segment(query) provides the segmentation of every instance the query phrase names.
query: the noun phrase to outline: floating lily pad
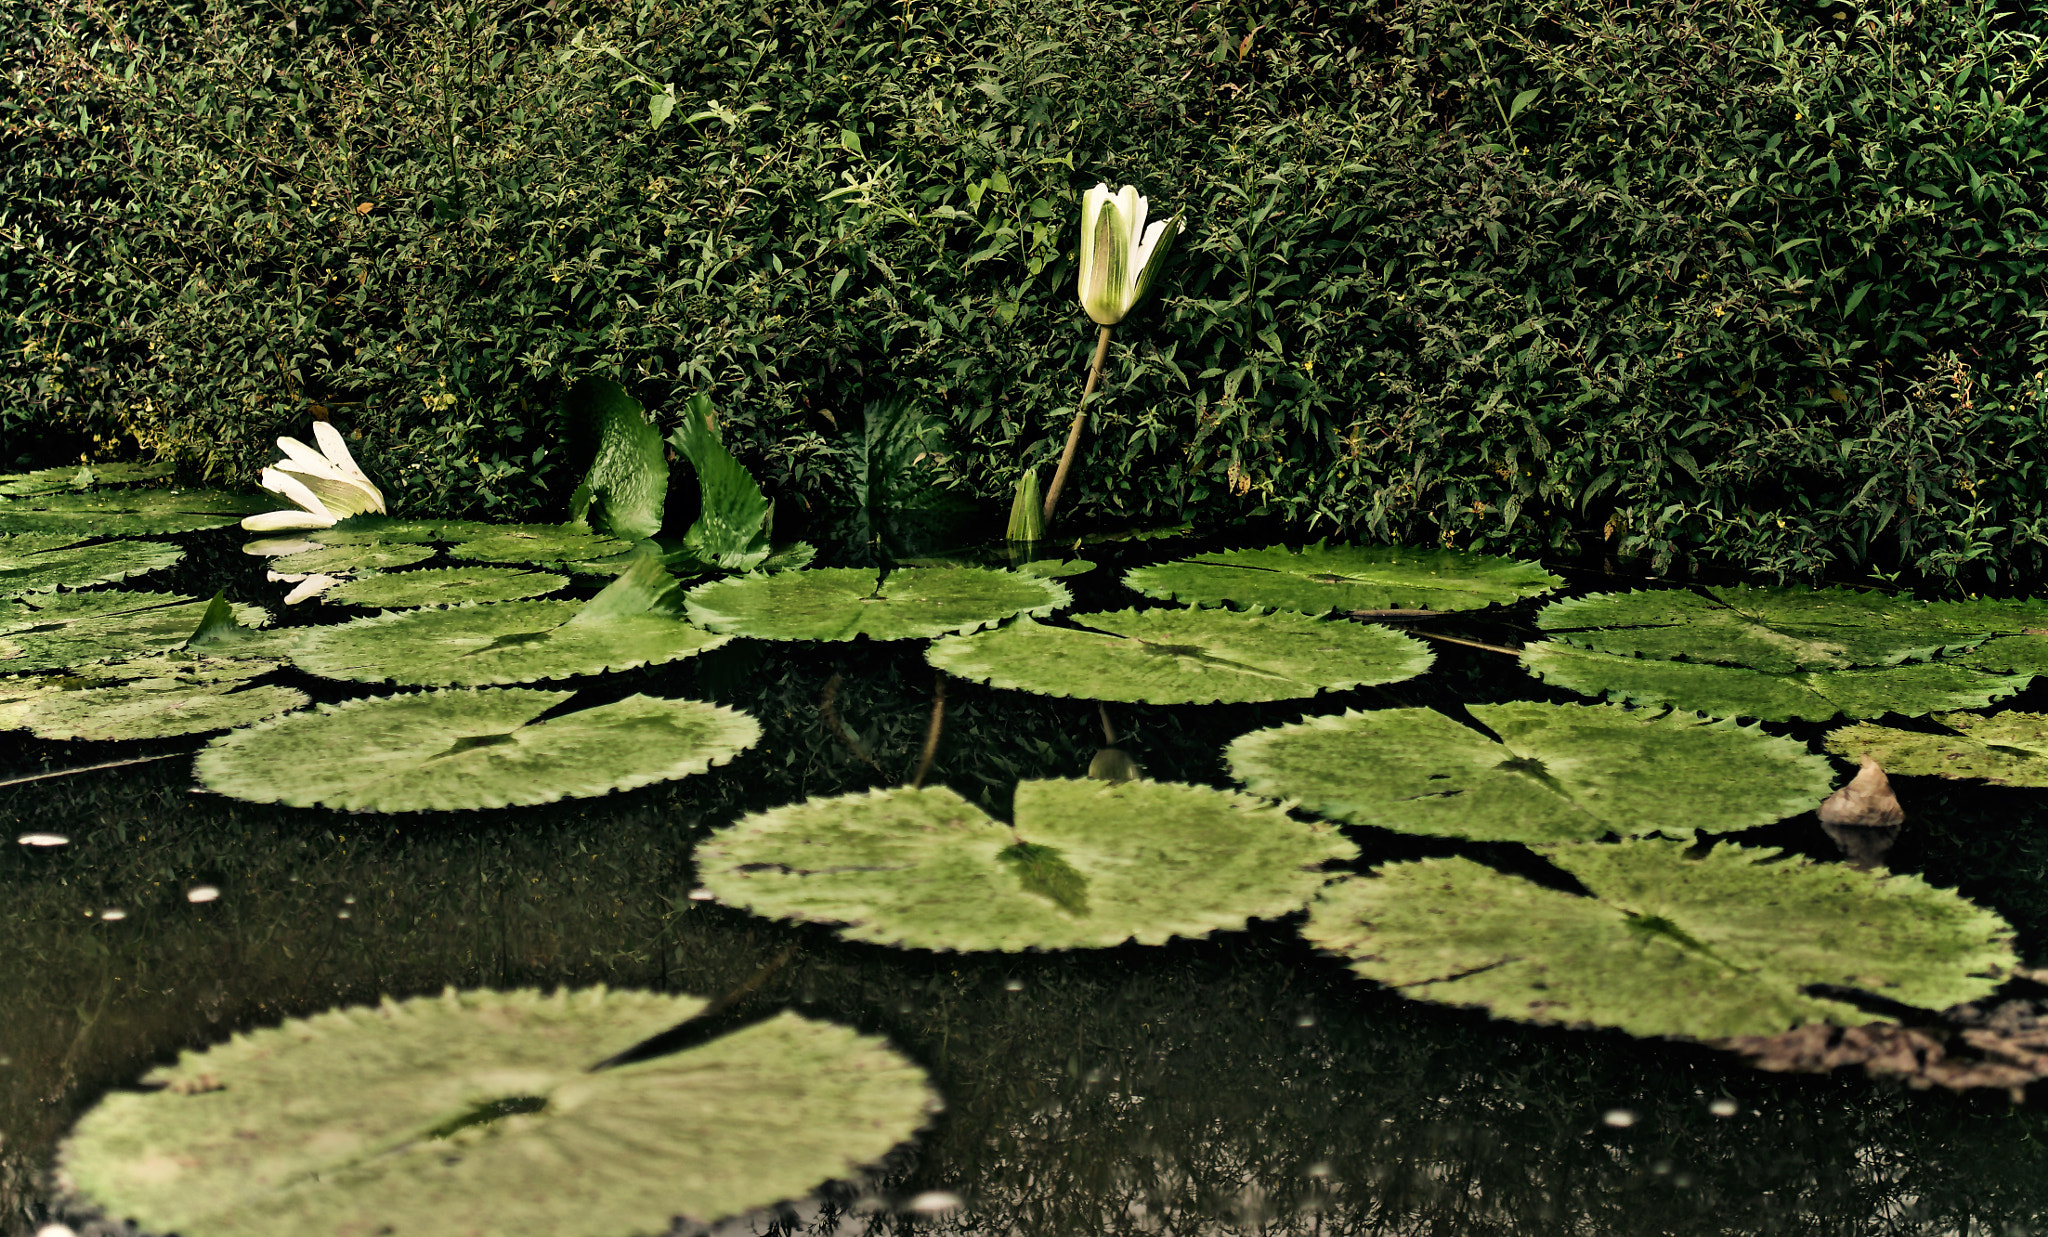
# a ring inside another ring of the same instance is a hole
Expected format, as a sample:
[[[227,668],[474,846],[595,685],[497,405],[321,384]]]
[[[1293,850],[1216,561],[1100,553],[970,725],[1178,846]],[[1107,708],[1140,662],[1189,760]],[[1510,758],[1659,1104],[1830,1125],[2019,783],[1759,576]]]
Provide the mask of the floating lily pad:
[[[1993,673],[2012,673],[2036,676],[2048,674],[2048,638],[2036,632],[1997,636],[1968,651],[1944,659],[1952,664]]]
[[[505,531],[531,527],[552,530],[563,526],[548,525],[530,526],[494,524],[486,522],[463,520],[411,519],[367,514],[344,519],[329,528],[297,531],[290,536],[322,545],[418,544],[462,542],[495,536]]]
[[[1204,605],[1258,606],[1319,616],[1339,611],[1410,609],[1445,611],[1474,609],[1540,595],[1560,587],[1564,582],[1533,562],[1447,549],[1430,550],[1395,547],[1330,546],[1320,543],[1294,551],[1283,545],[1201,554],[1179,561],[1134,569],[1125,575],[1125,584],[1151,597]]]
[[[1301,698],[1321,692],[1401,681],[1426,672],[1434,657],[1418,640],[1382,626],[1313,619],[1294,613],[1255,614],[1224,610],[1157,610],[1074,615],[1075,629],[1021,621],[998,630],[938,641],[926,652],[929,663],[961,678],[1047,695],[1160,704],[1235,703]]]
[[[430,545],[402,543],[323,546],[277,557],[270,566],[270,570],[281,575],[333,574],[360,571],[381,571],[409,566],[433,557],[435,552]]]
[[[399,609],[519,600],[559,591],[569,583],[568,577],[551,573],[496,566],[466,566],[378,574],[347,581],[327,591],[326,602],[381,609]]]
[[[1225,752],[1232,775],[1256,795],[1300,801],[1305,809],[1346,822],[1426,835],[1527,842],[1573,840],[1696,828],[1722,832],[1758,826],[1812,809],[1833,789],[1830,764],[1795,741],[1688,713],[1648,713],[1611,706],[1517,703],[1464,707],[1500,741],[1429,708],[1403,708],[1318,717],[1241,736]]]
[[[112,741],[162,738],[224,730],[274,717],[306,705],[309,698],[294,689],[273,685],[248,686],[240,682],[209,675],[188,676],[176,673],[154,677],[135,677],[103,687],[71,680],[39,685],[37,690],[12,694],[8,681],[0,681],[0,729],[25,728],[42,739]]]
[[[18,497],[70,492],[80,492],[96,488],[126,485],[169,477],[175,472],[175,466],[169,463],[146,463],[111,462],[91,465],[69,465],[44,469],[28,473],[0,475],[0,496]]]
[[[275,503],[265,496],[231,494],[214,491],[149,489],[97,491],[24,497],[0,502],[0,533],[37,533],[94,536],[162,535],[222,527],[238,523],[243,516],[270,509]]]
[[[1322,862],[1355,856],[1355,849],[1327,826],[1295,820],[1271,803],[1209,788],[1163,782],[1076,780],[1022,781],[1015,790],[1015,824],[1000,823],[946,787],[900,788],[808,801],[749,816],[708,838],[697,850],[698,877],[720,900],[765,916],[833,924],[848,939],[936,950],[1001,950],[1089,948],[1197,937],[1298,910],[1324,881]]]
[[[1696,858],[1686,842],[1639,838],[1614,844],[1562,843],[1539,849],[1594,896],[1560,892],[1459,857],[1393,864],[1327,888],[1312,908],[1303,936],[1349,962],[1356,973],[1424,1000],[1485,1008],[1497,1017],[1536,1022],[1612,1026],[1637,1035],[1713,1037],[1774,1034],[1808,1022],[1868,1021],[1861,1009],[1804,993],[1807,984],[1844,985],[1915,1006],[1937,1009],[1986,996],[2016,963],[2010,927],[1994,913],[1912,876],[1873,872],[1724,843]]]
[[[18,534],[0,538],[0,596],[15,596],[110,582],[176,565],[184,552],[174,545],[153,542],[117,541],[78,546],[83,538],[76,534]]]
[[[1589,696],[1608,695],[1634,704],[1677,707],[1720,717],[1744,717],[1767,721],[1827,721],[1841,714],[1853,719],[1874,718],[1890,713],[1913,717],[1937,711],[1981,708],[2023,690],[2030,677],[1991,675],[1946,661],[1862,669],[1776,675],[1740,668],[1605,654],[1555,642],[1538,642],[1526,646],[1521,657],[1524,668],[1549,684]]]
[[[182,595],[120,591],[57,594],[31,597],[0,613],[0,674],[64,668],[150,656],[182,647],[206,614],[208,604]],[[269,621],[265,610],[238,604],[231,609],[236,619],[253,627]]]
[[[760,728],[747,714],[704,702],[636,696],[536,722],[532,719],[570,699],[572,692],[507,688],[438,690],[325,705],[215,738],[196,760],[197,775],[209,789],[244,800],[381,812],[474,810],[546,803],[570,797],[590,797],[701,773],[758,741]]]
[[[2008,712],[1990,716],[1961,713],[1936,715],[1931,719],[1947,729],[1944,733],[1921,733],[1863,723],[1836,729],[1826,737],[1827,749],[1854,761],[1866,755],[1876,760],[1887,774],[1985,780],[1994,784],[2048,788],[2048,714]]]
[[[872,570],[843,568],[811,569],[712,581],[691,589],[686,600],[692,621],[716,631],[772,640],[921,639],[982,628],[1019,614],[1044,615],[1070,603],[1070,594],[1058,581],[985,568],[903,568],[881,576]]]
[[[482,1233],[593,1237],[666,1231],[676,1217],[705,1223],[796,1197],[875,1162],[922,1127],[938,1103],[923,1073],[876,1037],[786,1012],[669,1055],[593,1071],[599,1062],[705,1010],[699,998],[597,988],[553,993],[470,991],[344,1008],[244,1034],[149,1073],[145,1089],[114,1090],[82,1118],[60,1150],[62,1188],[115,1216],[132,1217],[147,1231],[206,1237],[308,1237],[346,1232],[411,1237]]]
[[[461,560],[497,563],[561,563],[605,558],[626,553],[632,548],[628,542],[598,534],[578,525],[525,525],[501,527],[489,534],[455,544],[446,551],[450,557]]]
[[[1594,595],[1551,603],[1538,612],[1537,625],[1565,642],[1603,652],[1741,666],[1773,674],[1891,665],[1930,658],[1943,651],[1967,649],[1992,634],[2048,624],[2048,602],[2003,602],[1933,603],[1841,588],[1814,589],[1732,586]]]
[[[292,658],[301,669],[328,678],[421,685],[511,684],[603,673],[674,661],[719,647],[730,640],[687,623],[676,613],[679,596],[673,579],[652,558],[646,558],[589,601],[517,601],[386,613],[331,627],[309,629],[293,648]]]

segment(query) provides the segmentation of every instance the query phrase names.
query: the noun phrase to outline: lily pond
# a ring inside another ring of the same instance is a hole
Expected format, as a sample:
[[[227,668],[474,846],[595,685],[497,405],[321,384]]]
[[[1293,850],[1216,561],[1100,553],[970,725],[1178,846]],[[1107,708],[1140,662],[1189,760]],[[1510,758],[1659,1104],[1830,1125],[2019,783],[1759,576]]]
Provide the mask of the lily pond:
[[[696,408],[671,443],[702,489],[686,535],[657,537],[667,463],[635,405],[617,417],[565,524],[405,520],[348,500],[346,450],[289,445],[307,519],[264,497],[167,488],[149,467],[66,468],[0,478],[0,883],[0,1204],[5,1234],[877,1233],[2012,1234],[2048,1231],[2048,819],[2048,599],[1922,600],[1870,590],[1665,580],[1446,550],[1148,535],[908,552],[883,540],[774,544],[765,501]]]

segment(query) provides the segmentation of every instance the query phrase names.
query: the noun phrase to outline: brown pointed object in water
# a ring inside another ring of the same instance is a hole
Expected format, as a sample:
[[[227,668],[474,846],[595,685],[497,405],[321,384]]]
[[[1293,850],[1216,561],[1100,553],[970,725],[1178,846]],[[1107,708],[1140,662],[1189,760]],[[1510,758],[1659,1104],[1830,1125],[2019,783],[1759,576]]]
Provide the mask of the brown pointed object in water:
[[[1865,754],[1858,772],[1852,781],[1826,798],[1816,810],[1823,825],[1874,828],[1898,828],[1906,818],[1880,763]]]

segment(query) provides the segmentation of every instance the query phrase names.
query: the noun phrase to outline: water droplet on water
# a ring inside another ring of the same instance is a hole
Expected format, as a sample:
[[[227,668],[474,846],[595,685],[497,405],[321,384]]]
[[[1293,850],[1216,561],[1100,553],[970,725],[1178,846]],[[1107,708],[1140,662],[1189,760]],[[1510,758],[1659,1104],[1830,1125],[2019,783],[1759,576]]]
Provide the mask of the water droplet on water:
[[[688,900],[702,902],[715,900],[715,894],[707,888],[692,888],[687,895]]]
[[[221,891],[216,887],[208,885],[200,885],[189,889],[186,895],[188,902],[197,904],[213,902],[220,897]]]
[[[1017,992],[1023,990],[1024,984],[1021,979],[1012,978],[1005,981],[1004,985],[1004,990],[1010,992]]]
[[[915,1213],[930,1214],[960,1209],[964,1204],[964,1200],[958,1194],[948,1191],[926,1191],[912,1198],[906,1205],[905,1209]]]
[[[1733,1117],[1738,1111],[1738,1105],[1733,1099],[1721,1098],[1713,1101],[1709,1106],[1709,1111],[1714,1115],[1720,1117]]]
[[[107,908],[100,913],[100,918],[104,921],[117,921],[124,920],[127,916],[127,912],[120,908]]]
[[[67,836],[51,833],[25,833],[17,837],[18,844],[32,847],[47,848],[67,845],[70,840]]]
[[[1602,1119],[1606,1125],[1616,1128],[1626,1128],[1634,1125],[1637,1120],[1637,1116],[1632,1110],[1617,1108],[1606,1112]]]

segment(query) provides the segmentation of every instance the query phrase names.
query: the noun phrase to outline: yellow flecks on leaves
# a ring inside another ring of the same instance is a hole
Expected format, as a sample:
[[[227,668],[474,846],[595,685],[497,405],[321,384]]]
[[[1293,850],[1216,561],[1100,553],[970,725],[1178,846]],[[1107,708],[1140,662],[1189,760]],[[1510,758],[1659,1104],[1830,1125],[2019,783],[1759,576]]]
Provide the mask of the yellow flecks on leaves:
[[[1250,471],[1241,469],[1238,463],[1233,462],[1228,466],[1226,482],[1228,489],[1234,494],[1241,496],[1249,492],[1252,482]]]
[[[1611,542],[1625,530],[1625,520],[1622,514],[1618,511],[1610,515],[1603,528],[1603,540]]]

